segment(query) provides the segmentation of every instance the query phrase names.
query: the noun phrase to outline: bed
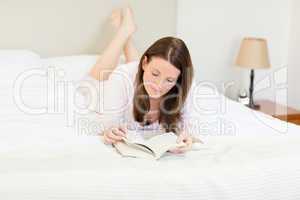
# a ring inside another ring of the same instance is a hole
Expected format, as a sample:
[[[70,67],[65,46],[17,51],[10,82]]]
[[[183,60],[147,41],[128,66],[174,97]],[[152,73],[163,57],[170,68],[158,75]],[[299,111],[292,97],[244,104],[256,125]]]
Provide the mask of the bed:
[[[283,199],[294,200],[300,198],[300,127],[249,109],[227,98],[224,112],[212,114],[201,119],[203,123],[209,124],[212,128],[206,128],[201,137],[206,144],[201,147],[195,148],[183,155],[175,155],[167,154],[158,161],[122,157],[110,146],[104,145],[97,135],[78,134],[76,123],[72,126],[67,122],[65,114],[58,112],[43,114],[31,114],[20,112],[12,98],[3,98],[12,94],[12,87],[8,87],[12,83],[7,76],[1,78],[1,101],[2,109],[0,121],[0,199],[14,200],[19,199],[112,199],[198,199],[228,199],[232,200],[249,199],[263,200],[268,199]],[[29,63],[26,68],[52,66],[63,67],[66,72],[71,72],[66,77],[71,80],[79,78],[78,73],[84,73],[87,65],[95,62],[96,56],[77,56],[43,59],[31,54],[21,61],[23,68],[25,60]],[[37,86],[36,82],[29,83],[29,88],[26,92],[28,102],[42,103],[44,99],[37,98],[44,84]],[[210,100],[207,105],[212,107],[216,103]],[[8,75],[13,77],[19,73],[12,72]],[[19,66],[17,62],[12,66]],[[226,128],[225,124],[232,125]]]

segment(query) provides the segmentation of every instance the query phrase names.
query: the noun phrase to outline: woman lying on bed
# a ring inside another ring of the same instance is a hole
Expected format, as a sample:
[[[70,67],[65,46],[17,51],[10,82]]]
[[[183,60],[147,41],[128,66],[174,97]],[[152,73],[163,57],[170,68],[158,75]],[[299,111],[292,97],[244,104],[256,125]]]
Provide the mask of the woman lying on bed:
[[[131,112],[134,120],[143,126],[156,124],[164,127],[165,132],[172,131],[178,135],[178,142],[185,142],[187,146],[171,150],[169,152],[178,153],[183,153],[189,150],[192,146],[193,140],[189,133],[179,126],[180,122],[189,118],[190,110],[183,109],[183,106],[186,101],[191,101],[191,97],[188,96],[192,83],[193,77],[193,68],[189,52],[184,42],[178,38],[170,37],[161,38],[149,47],[144,54],[140,57],[132,42],[132,35],[137,30],[133,19],[133,14],[131,8],[123,8],[113,12],[111,17],[113,26],[116,28],[116,33],[113,39],[104,51],[99,59],[89,72],[89,76],[99,81],[106,81],[110,79],[111,72],[117,67],[121,54],[124,53],[126,60],[125,68],[129,68],[136,69],[134,90],[132,98],[128,96],[128,99],[132,99],[133,105]],[[107,145],[122,141],[121,137],[126,135],[126,127],[117,125],[117,126],[104,130],[104,141]],[[108,91],[116,93],[117,91]]]

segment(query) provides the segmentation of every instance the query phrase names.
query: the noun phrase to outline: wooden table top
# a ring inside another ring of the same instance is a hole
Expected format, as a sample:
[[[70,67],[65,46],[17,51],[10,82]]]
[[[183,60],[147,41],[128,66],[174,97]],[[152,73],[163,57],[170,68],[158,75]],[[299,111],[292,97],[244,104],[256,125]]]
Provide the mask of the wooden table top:
[[[300,115],[300,111],[290,107],[276,103],[272,101],[268,100],[258,100],[254,102],[260,105],[260,107],[261,108],[257,109],[267,114],[274,116],[279,116],[296,115]]]

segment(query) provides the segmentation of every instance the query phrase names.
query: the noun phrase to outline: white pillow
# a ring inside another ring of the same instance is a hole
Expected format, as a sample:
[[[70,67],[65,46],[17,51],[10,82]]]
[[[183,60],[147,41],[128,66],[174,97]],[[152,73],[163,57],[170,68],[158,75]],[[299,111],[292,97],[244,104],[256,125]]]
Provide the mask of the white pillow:
[[[34,52],[29,50],[8,50],[0,49],[0,64],[1,66],[6,65],[6,64],[10,66],[15,65],[15,66],[26,65],[31,65],[36,63],[40,58],[40,56]]]
[[[41,62],[42,66],[47,68],[51,67],[55,68],[56,72],[60,75],[64,75],[59,77],[60,79],[64,79],[70,81],[77,81],[82,79],[89,71],[97,61],[101,55],[78,55],[76,56],[52,57],[52,58],[41,59]],[[121,57],[119,61],[119,64],[124,63],[125,57],[124,59],[124,55],[121,55]]]
[[[0,48],[0,86],[1,90],[5,89],[5,87],[10,86],[12,86],[13,82],[17,77],[19,74],[28,69],[36,67],[39,67],[40,60],[40,56],[37,54],[31,51],[27,50],[1,50]]]
[[[66,99],[66,94],[63,89],[64,84],[74,83],[86,76],[87,73],[96,62],[100,55],[86,55],[70,56],[46,58],[42,59],[37,55],[31,52],[23,51],[17,51],[15,56],[9,54],[9,52],[6,52],[7,57],[3,54],[2,64],[7,63],[7,68],[8,72],[4,73],[6,77],[7,74],[12,72],[13,76],[8,76],[9,84],[2,84],[2,87],[6,88],[6,92],[2,96],[9,97],[1,103],[6,106],[4,114],[11,114],[13,115],[19,112],[27,112],[26,109],[30,107],[34,108],[31,112],[35,113],[40,111],[37,108],[48,106],[48,111],[46,112],[56,112],[62,108]],[[19,88],[22,94],[18,96],[19,92],[14,91],[14,83],[22,83]],[[24,80],[24,74],[25,73],[20,74],[21,71],[31,74],[33,71],[33,75]],[[55,105],[55,111],[51,108],[49,109],[49,99],[56,101],[50,105]],[[54,81],[48,84],[49,76],[55,76]],[[17,108],[24,104],[26,105],[22,111]],[[18,74],[23,76],[23,78],[18,77]],[[55,86],[54,91],[51,87]],[[124,60],[122,57],[120,63]],[[21,56],[17,57],[17,53]],[[19,82],[14,81],[19,79]],[[53,98],[53,91],[55,95]],[[0,92],[0,96],[1,98],[1,90]],[[25,56],[22,52],[26,54]],[[34,70],[36,70],[36,75]]]
[[[25,71],[29,69],[36,68],[40,66],[40,56],[32,51],[26,50],[8,50],[0,49],[0,96],[1,114],[1,118],[12,116],[19,113],[20,115],[21,111],[17,109],[16,105],[15,105],[13,93],[14,85],[15,80]]]
[[[89,70],[96,62],[99,56],[95,55],[79,55],[77,56],[53,57],[51,58],[41,59],[41,65],[46,68],[54,68],[54,69],[58,76],[57,78],[70,81],[76,80],[80,80]]]

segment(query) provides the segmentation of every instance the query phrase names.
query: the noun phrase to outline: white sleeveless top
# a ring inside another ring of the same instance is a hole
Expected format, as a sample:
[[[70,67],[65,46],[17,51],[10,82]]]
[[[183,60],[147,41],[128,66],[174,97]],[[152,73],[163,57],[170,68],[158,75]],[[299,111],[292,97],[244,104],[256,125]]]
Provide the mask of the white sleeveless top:
[[[85,98],[86,107],[90,110],[87,116],[89,123],[97,124],[98,128],[96,132],[100,133],[104,130],[112,127],[116,127],[122,124],[126,124],[128,129],[132,130],[147,131],[164,132],[164,130],[157,120],[151,124],[143,126],[134,120],[133,111],[134,83],[138,68],[139,61],[135,61],[126,64],[122,64],[116,67],[116,69],[112,72],[107,80],[103,81],[99,81],[88,75],[86,75],[80,82],[80,92]],[[193,83],[182,109],[181,108],[182,118],[181,125],[183,125],[184,129],[191,128],[192,122],[190,124],[189,121],[195,114],[192,101],[192,92],[195,85],[193,80]]]

